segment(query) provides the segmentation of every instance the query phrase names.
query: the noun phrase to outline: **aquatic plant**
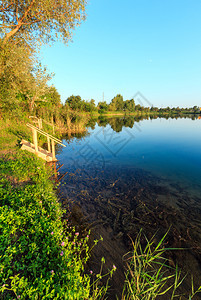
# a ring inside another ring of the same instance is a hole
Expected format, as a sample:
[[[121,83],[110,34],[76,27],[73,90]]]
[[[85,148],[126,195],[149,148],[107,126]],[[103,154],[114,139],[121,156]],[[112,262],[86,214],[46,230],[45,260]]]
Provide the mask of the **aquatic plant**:
[[[151,240],[148,240],[145,235],[144,237],[146,241],[144,248],[141,243],[142,237],[142,231],[140,231],[134,242],[132,239],[132,244],[133,250],[125,255],[125,258],[127,267],[127,271],[125,274],[125,282],[121,300],[128,300],[132,299],[137,300],[153,300],[168,293],[169,299],[173,300],[173,299],[177,298],[182,299],[180,294],[176,294],[177,290],[183,282],[185,278],[181,276],[181,271],[179,271],[177,265],[174,269],[168,264],[168,260],[165,256],[165,253],[169,250],[179,250],[171,248],[165,248],[163,244],[167,233],[160,240],[156,246],[153,236]],[[201,285],[195,292],[194,288],[193,281],[192,279],[192,289],[188,296],[189,300],[193,298],[198,292],[201,292]]]

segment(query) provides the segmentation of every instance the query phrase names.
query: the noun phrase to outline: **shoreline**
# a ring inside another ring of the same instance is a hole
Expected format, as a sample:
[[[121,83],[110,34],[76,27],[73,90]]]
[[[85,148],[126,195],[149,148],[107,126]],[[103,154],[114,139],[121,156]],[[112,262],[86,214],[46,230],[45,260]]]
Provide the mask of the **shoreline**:
[[[130,209],[130,210],[126,212],[127,208],[123,206],[124,207],[119,206],[118,202],[113,203],[115,198],[115,197],[120,199],[118,200],[122,200],[120,196],[115,196],[116,194],[120,195],[121,194],[120,190],[121,184],[120,186],[118,182],[115,186],[114,190],[109,189],[103,190],[103,194],[100,194],[101,197],[98,201],[95,194],[89,195],[86,200],[86,194],[80,194],[79,187],[78,185],[78,191],[77,193],[75,189],[73,189],[72,200],[73,198],[75,202],[76,201],[76,197],[82,197],[83,202],[81,206],[83,210],[83,208],[88,205],[90,209],[89,208],[89,213],[88,218],[92,217],[98,207],[98,213],[104,216],[102,209],[104,209],[109,206],[111,206],[107,213],[110,215],[106,216],[113,219],[113,225],[115,225],[115,228],[106,227],[106,228],[102,225],[101,224],[97,227],[97,231],[95,232],[96,233],[91,237],[93,241],[93,236],[94,236],[95,239],[98,239],[98,235],[99,233],[105,236],[106,242],[112,239],[112,244],[114,248],[115,243],[118,244],[121,239],[126,240],[126,243],[128,243],[128,239],[126,237],[127,233],[127,230],[122,230],[122,225],[118,222],[122,222],[124,220],[126,226],[128,225],[129,227],[130,222],[134,220],[131,213],[134,209]],[[16,187],[21,192],[22,188],[26,190],[30,184],[30,189],[31,187],[33,182],[31,181],[35,180],[39,185],[39,186],[43,185],[43,177],[48,171],[44,169],[44,172],[42,171],[44,167],[40,167],[45,165],[44,164],[40,159],[20,151],[17,147],[15,150],[18,154],[19,156],[19,160],[15,166],[15,167],[19,165],[21,157],[28,157],[33,158],[27,163],[25,162],[26,160],[21,165],[19,173],[17,173],[20,180],[13,180],[14,185],[13,186],[14,190]],[[149,203],[150,206],[147,207],[148,210],[144,212],[139,210],[141,209],[139,206],[140,200],[139,203],[137,201],[136,211],[139,216],[136,216],[135,225],[136,228],[135,233],[139,232],[141,224],[139,221],[141,219],[140,215],[146,216],[146,220],[142,218],[142,221],[146,223],[149,217],[151,221],[154,213],[155,217],[154,218],[158,220],[159,223],[162,222],[168,221],[168,212],[166,216],[163,211],[164,210],[155,211],[155,207],[152,202]],[[112,267],[112,263],[117,263],[113,260],[115,260],[115,254],[113,250],[112,252],[112,248],[107,248],[109,247],[105,246],[105,250],[103,252],[103,247],[101,251],[100,249],[102,241],[101,243],[100,241],[100,247],[99,244],[95,250],[95,261],[91,262],[95,264],[97,268],[94,268],[94,274],[98,272],[98,263],[97,265],[98,259],[100,262],[101,257],[97,256],[99,251],[101,256],[106,251],[111,254],[107,257],[112,257],[113,261],[108,261],[106,265],[106,269]],[[44,193],[40,192],[39,192],[37,197],[39,197],[37,204],[38,206],[37,206],[40,212],[43,211],[43,204],[47,205],[48,209],[51,209],[51,212],[54,207],[52,207],[51,203],[48,203],[48,201],[43,203]],[[57,239],[55,246],[62,253],[61,244],[63,243],[63,235],[59,236],[61,232],[58,232]],[[93,188],[94,192],[97,189],[92,187],[95,183],[96,185],[95,181],[91,187],[91,182],[86,182],[87,186],[87,190]],[[113,196],[114,199],[111,203],[107,202],[110,198],[109,194],[107,197],[107,193],[116,193]],[[94,209],[91,205],[90,200],[91,195],[92,197],[91,199],[97,204],[95,211]],[[58,216],[55,215],[55,220],[58,224],[54,226],[57,226],[63,217],[64,216],[60,216],[58,220]],[[187,240],[191,245],[191,238],[190,240],[187,233],[184,234],[186,235],[182,236],[181,237]],[[84,178],[77,178],[77,180],[72,184],[79,185],[79,181],[83,179]],[[116,279],[118,273],[117,273],[115,274],[114,275],[114,279],[118,281],[116,281],[116,285],[119,286],[118,278]],[[120,254],[122,250],[117,250],[119,263],[120,261],[121,254]],[[55,204],[57,208],[56,209],[58,212],[58,204],[59,206],[58,200],[58,196],[57,199],[52,202],[56,201]],[[171,263],[175,261],[172,257],[173,253],[169,259],[170,264]],[[128,232],[134,239],[134,232],[130,232],[130,228]],[[34,173],[32,175],[32,169],[29,167],[33,165],[34,162],[34,170],[33,168]],[[24,172],[24,164],[28,167],[26,172]],[[111,179],[111,180],[105,183],[109,184],[110,181],[115,182],[115,178]],[[89,270],[91,269],[86,269],[86,272],[87,276],[89,276]],[[147,193],[149,194],[150,189],[151,188],[147,186]],[[13,172],[18,172],[18,166],[16,169],[17,170],[13,169],[12,168]],[[31,196],[28,192],[27,196],[31,199],[33,198]],[[72,189],[68,190],[68,194],[69,196],[71,191],[72,193]],[[50,232],[49,236],[52,237],[51,232],[57,231],[54,229],[55,230]],[[131,203],[127,205],[133,205],[135,206],[133,202],[129,202]],[[51,270],[55,270],[55,267],[51,266]],[[103,223],[107,222],[107,218],[103,221]],[[47,272],[49,277],[49,275],[53,275],[53,272],[52,274]],[[85,281],[86,280],[91,277],[85,277]],[[101,193],[102,189],[101,186],[99,186]],[[119,209],[121,209],[121,213],[118,213]],[[123,217],[124,213],[126,213],[127,217],[125,216]],[[70,179],[67,183],[71,184]],[[3,286],[5,287],[4,292],[8,286],[7,286]],[[15,155],[13,151],[13,156],[15,159]],[[133,192],[133,196],[137,193]],[[23,295],[21,291],[19,295]],[[26,214],[24,214],[23,217],[26,217]],[[165,226],[166,229],[168,229],[168,226]],[[12,160],[10,161],[11,165],[12,165]],[[51,195],[53,191],[50,190]],[[12,178],[8,178],[9,181]],[[21,183],[22,178],[24,178],[22,182]],[[21,229],[26,230],[23,227]],[[77,243],[78,241],[79,240],[74,241]],[[123,266],[119,267],[123,269]],[[20,298],[24,299],[23,296]],[[49,181],[51,179],[48,179],[48,183]],[[123,275],[121,274],[121,279]],[[44,252],[44,249],[41,251]],[[11,172],[9,176],[12,174]],[[19,209],[21,208],[19,205]],[[62,254],[62,258],[63,258],[63,254]],[[47,197],[49,193],[49,192],[48,192]],[[59,214],[61,214],[61,211],[60,212]],[[164,229],[163,234],[165,231]],[[61,259],[60,255],[59,258]],[[116,292],[115,290],[114,295]],[[42,203],[39,202],[42,201]],[[150,236],[147,237],[150,238]],[[179,242],[178,239],[177,242]],[[35,259],[32,260],[35,261]],[[90,268],[92,268],[91,265]],[[92,279],[94,275],[93,274]],[[42,200],[39,199],[41,198]],[[60,209],[62,210],[63,208]],[[161,218],[162,215],[162,220]],[[70,226],[72,225],[67,225]],[[129,244],[128,245],[130,248]],[[83,279],[78,279],[81,280]],[[189,290],[191,289],[186,289]],[[87,293],[89,292],[88,290]]]

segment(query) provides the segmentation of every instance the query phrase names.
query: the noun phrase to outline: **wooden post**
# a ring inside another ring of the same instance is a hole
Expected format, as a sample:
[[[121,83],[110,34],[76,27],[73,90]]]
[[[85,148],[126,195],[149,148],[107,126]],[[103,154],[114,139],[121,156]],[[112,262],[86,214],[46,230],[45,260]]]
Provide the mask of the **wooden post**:
[[[56,166],[56,162],[53,162],[54,173],[56,184],[58,182],[58,178]]]
[[[50,140],[52,141],[52,153],[53,161],[57,160],[56,159],[55,152],[55,144],[54,140]]]
[[[35,149],[35,152],[38,152],[38,147],[37,134],[37,130],[36,129],[32,129],[33,133],[33,141]]]
[[[42,129],[42,119],[40,119],[42,118],[38,119],[38,125],[39,129]]]
[[[52,124],[53,132],[53,136],[55,133],[54,122],[53,115],[52,116]]]
[[[51,152],[51,148],[50,141],[50,137],[48,135],[47,138],[48,148],[48,152],[52,153]]]

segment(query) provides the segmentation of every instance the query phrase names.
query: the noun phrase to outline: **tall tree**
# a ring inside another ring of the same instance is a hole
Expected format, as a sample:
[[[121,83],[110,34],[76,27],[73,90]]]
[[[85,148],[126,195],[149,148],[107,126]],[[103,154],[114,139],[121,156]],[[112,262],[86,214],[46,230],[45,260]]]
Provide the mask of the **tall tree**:
[[[101,101],[103,102],[99,102],[98,105],[98,109],[103,112],[106,111],[108,111],[108,103],[107,105],[106,101]]]
[[[123,96],[119,94],[113,98],[110,104],[110,110],[118,111],[122,111],[123,109],[124,104],[123,97]]]
[[[50,86],[52,87],[49,87],[47,93],[44,97],[48,105],[57,106],[57,107],[61,106],[61,97],[57,90],[54,86]]]
[[[134,99],[130,99],[132,100],[128,100],[124,101],[124,110],[127,111],[134,111],[135,109],[135,104]]]
[[[85,10],[86,0],[21,0],[4,0],[0,2],[0,35],[4,44],[13,39],[15,43],[24,40],[31,45],[35,41],[48,42],[60,38],[66,43],[71,37],[72,31],[85,17]]]
[[[51,76],[48,75],[46,71],[37,61],[35,57],[35,53],[31,49],[27,48],[23,45],[14,45],[13,44],[11,48],[8,44],[5,45],[0,45],[1,54],[0,57],[0,98],[1,106],[7,108],[12,108],[11,103],[15,103],[18,104],[20,98],[16,97],[17,95],[22,94],[26,95],[26,97],[30,110],[32,110],[36,101],[40,99],[47,91],[47,83]]]
[[[9,107],[13,100],[26,99],[28,100],[30,110],[32,110],[37,100],[42,100],[42,96],[46,94],[48,89],[47,82],[50,77],[37,61],[36,51],[39,45],[44,42],[45,43],[59,39],[66,43],[71,39],[72,32],[75,27],[80,24],[85,17],[85,10],[86,0],[0,0],[0,107]],[[19,94],[26,96],[24,97],[18,97]]]
[[[73,96],[68,97],[65,102],[65,105],[69,105],[67,106],[69,107],[73,110],[81,110],[83,106],[83,103],[81,98],[78,94],[77,96],[71,95]]]

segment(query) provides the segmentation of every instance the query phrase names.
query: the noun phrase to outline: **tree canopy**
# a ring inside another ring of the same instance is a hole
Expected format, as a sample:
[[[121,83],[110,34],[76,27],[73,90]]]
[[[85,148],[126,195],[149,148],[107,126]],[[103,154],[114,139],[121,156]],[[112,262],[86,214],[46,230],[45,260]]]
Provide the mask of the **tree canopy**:
[[[120,111],[123,110],[124,103],[123,98],[123,96],[119,94],[113,98],[110,105],[109,110],[114,111],[112,110],[116,111]]]
[[[5,0],[0,2],[0,36],[4,43],[5,43],[12,39],[16,43],[24,41],[28,44],[38,41],[47,42],[60,38],[66,43],[71,37],[72,31],[85,17],[85,10],[86,0],[35,0]]]
[[[22,45],[12,45],[12,48],[8,45],[0,45],[1,54],[0,57],[0,98],[1,106],[5,107],[9,107],[10,103],[14,103],[19,104],[19,99],[26,99],[26,102],[31,111],[34,105],[35,101],[40,99],[47,91],[48,88],[47,83],[51,77],[42,66],[38,63],[32,50],[28,49]],[[19,97],[19,94],[26,96],[24,97]]]
[[[95,104],[95,100],[93,99],[92,99],[89,101],[82,100],[80,96],[76,96],[72,95],[73,96],[68,97],[65,102],[65,106],[70,108],[71,110],[78,111],[82,111],[89,112],[96,111],[97,109]]]
[[[66,44],[71,38],[73,29],[85,19],[85,10],[86,0],[5,0],[0,2],[0,107],[9,107],[11,103],[18,105],[20,101],[24,101],[32,112],[36,101],[50,101],[51,103],[55,101],[59,102],[59,97],[54,89],[49,89],[47,82],[51,77],[38,61],[37,52],[38,46],[42,43],[46,43],[60,38]]]

